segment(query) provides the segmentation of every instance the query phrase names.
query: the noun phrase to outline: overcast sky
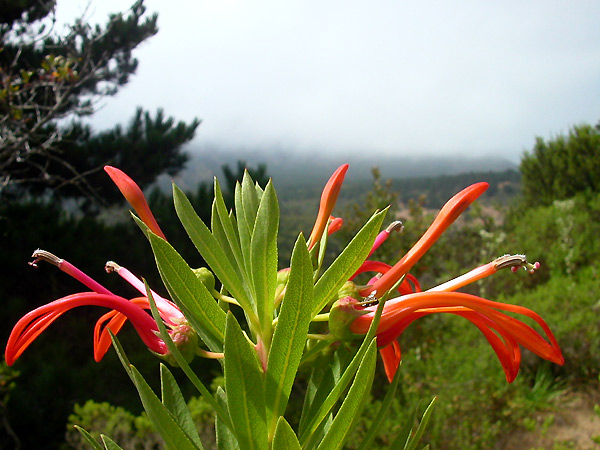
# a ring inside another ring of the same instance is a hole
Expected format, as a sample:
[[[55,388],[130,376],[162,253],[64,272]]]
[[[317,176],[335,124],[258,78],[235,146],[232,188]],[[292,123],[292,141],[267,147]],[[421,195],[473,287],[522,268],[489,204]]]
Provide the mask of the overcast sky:
[[[481,1],[323,0],[248,0],[145,0],[149,12],[159,12],[159,34],[142,44],[135,54],[139,60],[138,72],[116,97],[106,100],[92,122],[99,128],[129,121],[137,105],[153,110],[163,106],[167,114],[183,120],[202,119],[195,143],[220,143],[228,147],[253,148],[284,147],[301,151],[348,152],[381,152],[387,154],[470,154],[478,156],[495,153],[517,161],[524,150],[532,148],[535,136],[550,137],[582,122],[596,124],[600,118],[600,2],[596,0]],[[107,13],[124,10],[125,0],[93,0],[90,20],[104,22]],[[83,11],[84,1],[59,0],[58,21],[68,20]]]

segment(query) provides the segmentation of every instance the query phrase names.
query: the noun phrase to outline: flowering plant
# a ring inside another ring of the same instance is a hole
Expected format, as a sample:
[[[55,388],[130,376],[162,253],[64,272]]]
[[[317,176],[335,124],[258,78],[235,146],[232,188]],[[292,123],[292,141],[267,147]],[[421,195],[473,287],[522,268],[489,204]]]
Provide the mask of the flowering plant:
[[[10,366],[45,329],[65,312],[80,305],[97,305],[112,309],[99,319],[94,330],[94,357],[99,362],[112,344],[138,391],[145,410],[170,450],[205,449],[175,379],[166,365],[161,364],[161,399],[156,395],[129,360],[115,335],[129,319],[150,351],[182,371],[214,410],[216,441],[219,450],[248,449],[342,449],[374,381],[378,349],[390,384],[377,418],[386,416],[399,381],[400,346],[398,339],[414,320],[433,313],[457,314],[473,323],[483,334],[498,357],[509,383],[518,375],[522,346],[555,364],[564,364],[562,353],[549,327],[534,311],[518,306],[495,302],[456,291],[503,268],[536,270],[540,264],[530,264],[523,255],[506,255],[436,287],[423,291],[410,270],[460,214],[487,189],[487,183],[478,183],[464,189],[447,202],[424,235],[393,267],[370,258],[400,224],[396,221],[380,232],[387,211],[376,212],[332,263],[325,268],[324,258],[329,236],[342,226],[342,218],[331,217],[348,165],[336,169],[323,190],[317,219],[308,240],[299,234],[288,267],[278,271],[277,239],[279,222],[278,200],[271,181],[264,189],[253,182],[247,173],[235,189],[235,212],[228,211],[216,179],[210,228],[200,219],[181,190],[174,186],[173,195],[178,218],[209,268],[192,269],[166,240],[138,185],[120,170],[107,166],[106,171],[139,216],[133,216],[149,241],[161,276],[171,299],[161,297],[129,270],[111,261],[106,264],[107,271],[116,273],[140,292],[141,296],[129,299],[116,295],[66,261],[44,250],[35,251],[33,264],[47,260],[91,289],[53,301],[25,315],[14,327],[6,346],[6,361]],[[211,394],[188,364],[196,356],[218,359],[224,372],[224,387]],[[312,368],[299,423],[290,423],[284,415],[301,365]],[[431,412],[428,406],[417,429],[407,422],[390,445],[391,449],[415,449]],[[381,420],[375,420],[358,448],[367,450],[378,434]],[[353,281],[365,271],[375,275],[363,285]],[[83,429],[79,430],[94,449],[103,447]],[[105,435],[102,442],[107,450],[121,448]],[[537,329],[514,316],[525,316],[537,324]]]

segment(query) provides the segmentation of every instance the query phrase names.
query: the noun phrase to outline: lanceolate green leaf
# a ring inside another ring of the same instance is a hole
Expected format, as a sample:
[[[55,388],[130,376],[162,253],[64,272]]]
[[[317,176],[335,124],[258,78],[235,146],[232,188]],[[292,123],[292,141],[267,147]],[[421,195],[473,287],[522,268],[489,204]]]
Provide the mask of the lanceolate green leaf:
[[[353,356],[349,349],[346,345],[342,344],[337,349],[333,355],[328,357],[329,362],[314,370],[309,381],[301,418],[299,428],[299,435],[303,435],[311,418],[316,415],[320,407],[326,399],[330,396],[332,391],[339,382],[341,377],[346,369]]]
[[[247,212],[244,206],[244,196],[241,183],[236,183],[234,200],[235,206],[237,225],[238,232],[244,265],[247,274],[250,278],[249,268],[250,258],[251,238],[254,225],[254,217],[247,217]],[[252,301],[254,300],[253,285],[249,284],[250,289]]]
[[[380,301],[376,311],[375,315],[367,333],[360,347],[345,370],[339,381],[333,388],[327,398],[321,402],[319,408],[313,413],[312,411],[317,408],[311,406],[311,412],[307,415],[308,419],[308,423],[300,433],[300,441],[304,447],[307,442],[311,440],[319,425],[328,415],[354,376],[359,365],[367,349],[375,337],[376,332],[383,309],[386,301]]]
[[[304,238],[301,234],[297,240],[292,254],[289,279],[269,353],[266,383],[266,397],[267,409],[271,416],[271,433],[279,416],[284,414],[292,387],[303,352],[311,319],[310,308],[313,302],[312,265]]]
[[[159,329],[160,335],[167,346],[170,356],[174,358],[176,362],[199,392],[203,397],[215,411],[217,416],[227,424],[231,425],[228,413],[225,407],[221,407],[210,392],[204,385],[189,365],[173,341],[160,317],[149,287],[146,285],[147,294],[151,308],[152,315],[156,322]],[[112,341],[116,341],[116,338]],[[123,360],[124,356],[121,358]]]
[[[101,438],[104,444],[106,450],[123,450],[123,449],[107,436],[101,434]]]
[[[346,248],[329,267],[317,282],[315,286],[315,306],[313,309],[313,316],[319,313],[329,301],[333,300],[336,293],[341,287],[356,271],[360,267],[367,256],[380,229],[387,210],[384,210],[373,215],[352,240]]]
[[[377,353],[375,339],[374,339],[369,346],[362,360],[352,385],[346,397],[325,436],[317,448],[317,450],[338,450],[342,448],[364,402],[365,394],[369,392],[373,381]]]
[[[393,380],[387,391],[383,401],[375,418],[372,424],[362,442],[358,450],[369,450],[373,442],[378,435],[380,429],[383,424],[391,406],[401,377],[401,371],[397,370]]]
[[[190,437],[178,424],[167,408],[161,402],[136,368],[131,365],[131,370],[132,378],[140,396],[143,405],[148,417],[167,446],[171,450],[194,450],[203,449],[203,447],[194,443]]]
[[[418,410],[420,403],[420,399],[413,409],[408,419],[402,428],[396,436],[389,448],[391,450],[405,450],[410,442],[410,438],[411,432],[414,426],[417,415]]]
[[[173,416],[177,423],[188,436],[200,447],[202,446],[197,430],[190,413],[189,409],[176,381],[172,374],[164,364],[160,364],[162,402]]]
[[[230,243],[222,222],[217,211],[216,201],[212,203],[211,224],[212,235],[214,236],[223,249],[228,258],[231,265],[236,271],[240,279],[244,279],[246,275],[242,275],[242,266],[236,261],[234,252],[231,249]],[[229,217],[227,219],[230,223]]]
[[[426,409],[424,413],[417,429],[414,435],[410,440],[409,444],[406,448],[406,450],[415,450],[423,434],[431,416],[433,410],[433,406],[436,400],[435,396]]]
[[[213,220],[215,220],[215,213],[226,237],[231,254],[238,268],[239,269],[240,274],[244,267],[240,244],[239,236],[235,225],[232,221],[225,204],[219,184],[215,177],[214,186],[214,190],[215,194],[213,212]]]
[[[225,252],[219,243],[195,212],[186,195],[174,184],[173,189],[174,200],[175,206],[178,216],[190,238],[204,259],[221,282],[225,287],[245,309],[251,310],[251,299],[246,290],[243,282],[230,262]]]
[[[259,206],[259,200],[257,191],[255,187],[254,182],[248,172],[249,171],[245,171],[242,180],[241,188],[242,190],[243,207],[250,231],[254,228],[256,217]]]
[[[241,448],[245,450],[266,450],[268,446],[263,376],[254,346],[248,342],[233,314],[230,311],[227,315],[227,321],[225,339],[225,388],[227,396],[227,404],[236,437]]]
[[[218,414],[215,419],[215,427],[217,446],[218,450],[240,450],[231,428],[225,424]],[[227,409],[227,401],[226,394],[220,386],[217,389],[216,396],[217,402],[222,409]]]
[[[104,450],[100,444],[95,440],[91,434],[84,429],[79,426],[75,425],[75,427],[80,433],[84,438],[89,445],[95,450]]]
[[[192,270],[178,253],[167,242],[155,235],[151,234],[150,241],[162,279],[169,293],[180,308],[194,329],[211,350],[217,352],[221,352],[224,339],[225,319],[225,314],[203,284],[196,276]]]
[[[293,430],[284,417],[280,417],[277,423],[273,440],[272,449],[290,450],[301,450],[301,447],[297,437]]]
[[[278,261],[277,244],[277,238],[279,223],[279,211],[278,202],[273,185],[269,181],[262,196],[257,213],[251,240],[251,262],[250,266],[255,293],[257,313],[262,330],[266,333],[270,333],[273,317],[273,307],[277,278],[277,265]],[[252,190],[256,192],[253,185]]]

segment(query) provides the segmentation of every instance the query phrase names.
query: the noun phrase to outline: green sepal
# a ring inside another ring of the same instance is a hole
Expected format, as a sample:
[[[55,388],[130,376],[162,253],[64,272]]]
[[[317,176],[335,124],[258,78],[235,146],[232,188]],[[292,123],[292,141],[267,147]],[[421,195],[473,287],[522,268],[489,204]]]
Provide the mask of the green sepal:
[[[328,319],[330,333],[338,340],[351,340],[361,337],[361,336],[350,331],[350,326],[355,319],[370,312],[369,311],[356,309],[355,307],[359,302],[355,299],[351,297],[344,297],[334,302],[329,313],[329,321]]]

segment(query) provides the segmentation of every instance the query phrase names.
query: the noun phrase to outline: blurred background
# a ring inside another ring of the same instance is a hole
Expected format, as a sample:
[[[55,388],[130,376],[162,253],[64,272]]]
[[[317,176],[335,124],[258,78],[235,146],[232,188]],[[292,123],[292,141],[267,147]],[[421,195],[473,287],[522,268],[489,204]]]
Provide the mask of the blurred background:
[[[600,330],[600,281],[598,271],[600,220],[600,56],[597,2],[511,1],[493,5],[480,2],[240,1],[196,2],[145,0],[128,6],[121,1],[5,0],[0,6],[0,292],[3,304],[0,343],[5,343],[15,322],[30,310],[82,288],[53,266],[28,267],[29,255],[39,247],[65,258],[117,293],[130,297],[134,291],[104,271],[104,262],[113,260],[146,278],[154,289],[164,294],[150,248],[129,215],[121,195],[101,168],[107,163],[121,168],[141,185],[166,236],[193,268],[204,265],[174,214],[170,192],[172,180],[186,192],[202,219],[210,221],[213,176],[219,176],[227,201],[232,207],[233,189],[245,169],[263,186],[272,176],[281,205],[280,266],[285,268],[298,231],[310,232],[324,183],[339,164],[351,163],[334,215],[344,217],[344,226],[331,240],[330,255],[343,248],[374,210],[391,205],[387,220],[401,219],[406,227],[378,251],[378,258],[392,264],[417,241],[444,202],[471,182],[488,181],[491,187],[412,269],[425,289],[507,253],[525,253],[543,266],[535,275],[503,273],[469,286],[468,291],[492,300],[523,305],[541,314],[555,333],[566,359],[564,367],[551,366],[524,350],[522,372],[509,386],[494,354],[477,330],[458,317],[427,317],[414,323],[400,339],[403,353],[401,389],[385,428],[394,436],[419,400],[439,399],[425,440],[436,449],[593,449],[600,445]],[[62,316],[11,368],[0,364],[0,448],[86,449],[72,424],[107,434],[127,449],[162,449],[121,364],[111,350],[99,364],[92,359],[92,326],[104,310],[86,307]],[[129,357],[157,388],[157,362],[129,327],[121,338]],[[213,425],[210,408],[184,383],[196,422],[208,435]],[[364,434],[387,386],[383,373],[355,433]],[[196,359],[194,367],[208,385],[219,386],[218,363]],[[289,409],[301,409],[303,389],[299,384]],[[385,434],[376,445],[387,444]]]

